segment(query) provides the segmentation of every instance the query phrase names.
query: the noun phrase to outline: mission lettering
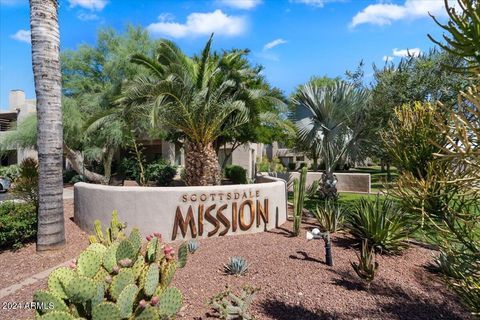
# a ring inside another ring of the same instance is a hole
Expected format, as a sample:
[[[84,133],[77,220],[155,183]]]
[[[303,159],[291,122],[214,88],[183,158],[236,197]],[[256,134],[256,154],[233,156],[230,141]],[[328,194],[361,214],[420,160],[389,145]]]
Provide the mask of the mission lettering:
[[[192,238],[199,236],[203,236],[206,222],[214,227],[207,234],[208,238],[215,235],[222,236],[226,235],[230,231],[235,232],[239,229],[243,231],[248,231],[255,222],[257,228],[263,223],[268,224],[269,218],[269,200],[265,199],[262,201],[258,200],[261,191],[253,191],[251,190],[242,192],[208,193],[194,194],[184,194],[181,199],[182,203],[188,204],[185,215],[181,208],[186,205],[177,205],[172,235],[172,240],[176,240],[179,230],[184,239],[189,231]]]

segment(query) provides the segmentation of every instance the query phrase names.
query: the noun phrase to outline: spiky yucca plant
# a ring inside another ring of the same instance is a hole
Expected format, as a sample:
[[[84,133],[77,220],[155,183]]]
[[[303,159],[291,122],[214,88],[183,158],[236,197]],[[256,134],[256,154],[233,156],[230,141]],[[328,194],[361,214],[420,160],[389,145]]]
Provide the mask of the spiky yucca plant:
[[[371,200],[364,197],[358,202],[353,205],[347,218],[349,232],[356,238],[361,241],[368,240],[369,246],[379,252],[392,253],[398,253],[402,250],[407,247],[406,241],[411,228],[410,218],[405,213],[392,199],[383,199],[383,196],[377,195],[375,199]]]
[[[371,283],[374,279],[379,266],[378,262],[376,260],[375,252],[374,248],[368,245],[368,240],[362,240],[361,248],[360,250],[360,254],[357,253],[358,263],[352,262],[351,264],[353,268],[356,273],[365,283],[368,290]]]
[[[331,201],[326,200],[323,205],[317,207],[313,213],[324,232],[327,231],[330,233],[334,233],[340,229],[343,225],[345,215],[345,211],[343,207]]]
[[[174,256],[173,247],[161,244],[161,235],[156,233],[147,237],[147,245],[142,247],[142,240],[138,229],[133,229],[128,237],[121,231],[123,224],[119,223],[115,213],[110,227],[104,234],[100,227],[96,227],[96,237],[91,238],[92,243],[81,253],[76,261],[71,263],[70,267],[61,267],[53,271],[48,278],[48,290],[40,290],[34,293],[34,302],[53,308],[37,309],[37,319],[63,319],[67,320],[79,318],[96,320],[145,319],[173,319],[182,306],[182,295],[179,290],[169,286],[177,268],[185,266],[188,252],[186,244],[180,246],[177,260]]]

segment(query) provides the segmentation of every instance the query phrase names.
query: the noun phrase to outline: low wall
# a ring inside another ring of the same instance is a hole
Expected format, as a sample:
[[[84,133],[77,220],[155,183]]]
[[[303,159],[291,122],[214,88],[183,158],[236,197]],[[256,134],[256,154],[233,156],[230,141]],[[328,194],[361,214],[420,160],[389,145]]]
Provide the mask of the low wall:
[[[89,233],[93,232],[94,220],[99,219],[105,227],[110,223],[112,210],[118,210],[119,220],[127,223],[127,229],[138,226],[143,236],[159,231],[167,242],[176,240],[261,232],[283,224],[287,217],[287,208],[286,185],[284,181],[272,181],[268,183],[199,187],[127,187],[107,186],[80,182],[74,185],[74,221],[83,230]]]
[[[366,193],[371,193],[371,177],[369,173],[334,173],[336,176],[338,181],[337,184],[337,188],[338,192]],[[298,178],[301,174],[298,172],[290,172],[288,173],[277,173],[276,176],[289,182],[289,191],[293,190],[292,182],[294,178]],[[306,186],[308,187],[316,180],[320,180],[322,176],[322,172],[307,172]],[[267,175],[267,173],[262,173],[263,176]]]

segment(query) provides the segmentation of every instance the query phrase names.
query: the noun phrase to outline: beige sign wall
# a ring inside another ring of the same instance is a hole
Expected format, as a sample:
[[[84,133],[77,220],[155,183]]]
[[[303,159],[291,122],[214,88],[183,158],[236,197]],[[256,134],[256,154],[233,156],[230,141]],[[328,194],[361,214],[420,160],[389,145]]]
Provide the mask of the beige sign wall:
[[[282,181],[274,181],[268,183],[240,185],[197,187],[120,187],[81,183],[75,184],[74,191],[75,206],[74,213],[75,222],[86,232],[92,233],[94,221],[99,218],[103,225],[108,225],[113,210],[118,210],[119,220],[127,222],[127,228],[138,227],[144,236],[158,231],[163,235],[164,241],[171,241],[194,238],[203,238],[228,235],[260,232],[277,227],[286,221],[287,213],[286,184]]]

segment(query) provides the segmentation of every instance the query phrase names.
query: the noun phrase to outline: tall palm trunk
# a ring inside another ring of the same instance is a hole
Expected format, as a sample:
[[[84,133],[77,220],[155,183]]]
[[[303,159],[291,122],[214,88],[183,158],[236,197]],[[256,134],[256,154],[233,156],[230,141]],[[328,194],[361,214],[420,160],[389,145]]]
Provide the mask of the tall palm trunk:
[[[212,144],[204,144],[186,141],[185,148],[186,146],[185,163],[185,181],[187,185],[196,186],[219,185],[221,181],[219,164],[217,154]]]
[[[32,62],[35,85],[37,112],[37,141],[39,164],[39,193],[38,218],[37,251],[59,248],[65,245],[65,230],[64,225],[63,202],[62,162],[63,134],[61,104],[61,78],[59,50],[58,0],[30,0],[30,13],[32,56]]]

